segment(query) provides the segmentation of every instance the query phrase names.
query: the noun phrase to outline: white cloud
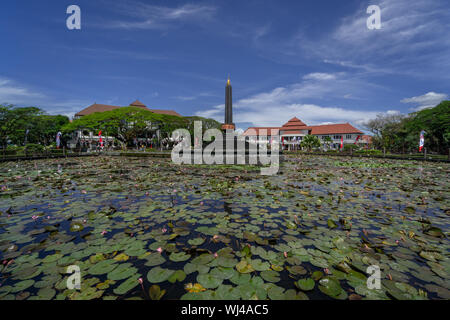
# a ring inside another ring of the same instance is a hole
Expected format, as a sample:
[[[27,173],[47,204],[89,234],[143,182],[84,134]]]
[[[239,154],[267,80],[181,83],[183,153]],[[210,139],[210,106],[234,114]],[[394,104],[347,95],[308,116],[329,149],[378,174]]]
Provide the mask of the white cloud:
[[[72,118],[74,114],[92,103],[92,102],[77,100],[61,100],[59,101],[46,95],[32,90],[10,79],[0,77],[0,103],[5,103],[15,105],[20,107],[29,106],[33,106],[41,108],[51,114],[59,114],[66,115]]]
[[[336,76],[334,74],[326,73],[311,73],[306,75],[302,78],[305,80],[317,80],[321,81],[328,80],[332,80],[336,79]]]
[[[105,27],[127,29],[167,29],[177,22],[183,22],[187,21],[194,22],[203,22],[213,17],[216,11],[215,7],[207,5],[195,4],[186,4],[174,8],[147,4],[142,2],[132,1],[133,2],[119,3],[114,2],[113,9],[114,9],[122,14],[133,17],[133,20],[124,20],[106,23],[104,25]]]
[[[36,92],[33,92],[26,88],[17,84],[13,81],[9,79],[4,78],[0,78],[0,103],[22,103],[30,100],[34,98],[41,98],[45,96],[41,94]]]
[[[306,33],[303,28],[287,39],[276,40],[272,43],[268,44],[266,39],[260,43],[260,48],[264,49],[265,55],[283,63],[297,64],[300,58],[316,59],[348,68],[362,71],[368,74],[403,74],[420,77],[448,78],[448,72],[444,72],[444,67],[450,66],[450,38],[447,34],[450,27],[450,11],[447,0],[382,0],[377,3],[381,9],[381,30],[369,30],[366,25],[369,15],[365,12],[371,1],[366,0],[361,3],[353,13],[343,18],[334,29],[313,38]]]
[[[268,92],[261,93],[236,101],[233,107],[234,121],[241,123],[251,123],[255,126],[280,126],[295,116],[299,118],[307,124],[312,125],[326,123],[344,123],[348,122],[361,127],[363,123],[370,119],[375,118],[381,111],[371,111],[345,108],[337,106],[321,106],[317,104],[305,103],[309,99],[319,99],[325,96],[329,97],[342,96],[342,89],[350,86],[363,95],[366,89],[358,79],[350,79],[336,77],[336,80],[331,83],[327,81],[323,82],[306,80],[300,83],[296,83],[289,86],[276,88]],[[196,115],[215,119],[222,122],[224,117],[224,104],[214,106],[207,110],[197,112]]]
[[[434,107],[444,100],[448,98],[448,95],[443,93],[427,92],[429,93],[427,93],[423,95],[414,97],[402,99],[401,101],[402,103],[415,104],[417,107],[413,110],[419,111],[427,108],[431,108]]]

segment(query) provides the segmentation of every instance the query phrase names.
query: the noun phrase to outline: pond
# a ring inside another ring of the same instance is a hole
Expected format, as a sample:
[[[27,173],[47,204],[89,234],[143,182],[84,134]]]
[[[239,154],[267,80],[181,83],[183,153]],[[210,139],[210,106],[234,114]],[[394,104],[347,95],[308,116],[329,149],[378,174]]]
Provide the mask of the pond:
[[[169,159],[114,157],[56,159],[1,163],[0,168],[0,299],[290,299],[450,299],[449,220],[450,211],[449,164],[375,159],[339,158],[315,156],[295,156],[284,161],[277,176],[261,176],[259,167],[240,166],[174,165]],[[81,272],[81,290],[67,289],[68,266],[78,266]],[[368,289],[368,266],[380,267],[381,289]]]

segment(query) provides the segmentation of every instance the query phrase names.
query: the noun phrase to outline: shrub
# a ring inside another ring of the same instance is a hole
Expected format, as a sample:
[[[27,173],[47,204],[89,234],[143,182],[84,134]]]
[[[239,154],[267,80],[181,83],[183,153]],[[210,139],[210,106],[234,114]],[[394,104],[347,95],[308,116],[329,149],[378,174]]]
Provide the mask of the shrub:
[[[25,147],[25,153],[28,154],[39,154],[43,153],[45,147],[39,144],[27,144]]]

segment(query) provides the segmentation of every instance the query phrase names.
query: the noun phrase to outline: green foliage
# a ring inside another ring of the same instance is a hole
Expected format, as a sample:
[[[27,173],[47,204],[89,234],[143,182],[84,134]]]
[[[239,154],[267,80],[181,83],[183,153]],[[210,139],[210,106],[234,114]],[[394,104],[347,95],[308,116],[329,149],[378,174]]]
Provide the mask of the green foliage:
[[[305,148],[309,151],[313,150],[311,149],[319,148],[321,145],[320,139],[316,136],[308,135],[304,137],[301,143],[301,146]]]
[[[57,133],[63,125],[69,122],[68,117],[60,115],[48,115],[41,109],[34,107],[25,107],[21,108],[10,105],[0,105],[0,142],[3,147],[7,146],[8,142],[19,146],[28,143],[47,145],[54,141]]]
[[[411,119],[404,124],[404,129],[407,132],[410,139],[415,138],[415,144],[417,145],[421,129],[426,131],[425,140],[425,145],[428,149],[445,154],[450,147],[450,101],[443,101],[437,107],[422,110],[412,115]]]
[[[25,147],[25,153],[28,154],[39,154],[43,152],[44,150],[44,146],[39,144],[27,144]]]
[[[177,129],[188,129],[193,136],[194,121],[203,121],[203,130],[213,127],[220,127],[220,124],[215,120],[198,117],[181,117],[156,113],[137,107],[123,107],[110,111],[95,113],[88,115],[67,124],[62,128],[63,132],[70,133],[79,130],[87,130],[95,132],[102,130],[104,134],[114,137],[123,144],[131,144],[135,137],[151,137],[157,128],[160,130],[161,138],[171,137],[172,132]]]
[[[429,152],[437,152],[443,154],[447,154],[450,147],[450,101],[443,101],[436,107],[419,111],[406,116],[402,115],[391,115],[383,116],[379,115],[376,119],[370,120],[365,126],[374,133],[373,142],[375,147],[379,149],[385,148],[387,151],[395,153],[406,153],[417,152],[418,148],[420,132],[426,130],[425,139],[425,146]]]
[[[355,151],[359,149],[360,147],[358,145],[352,144],[344,144],[343,151],[346,152],[350,152],[350,150]]]

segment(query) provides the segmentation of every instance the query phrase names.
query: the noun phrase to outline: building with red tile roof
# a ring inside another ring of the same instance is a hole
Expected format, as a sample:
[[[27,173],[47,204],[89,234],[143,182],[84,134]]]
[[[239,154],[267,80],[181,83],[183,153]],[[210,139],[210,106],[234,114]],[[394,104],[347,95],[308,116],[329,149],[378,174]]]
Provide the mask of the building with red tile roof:
[[[98,112],[112,111],[112,110],[120,108],[121,107],[117,106],[101,104],[94,103],[94,104],[86,108],[75,114],[74,118],[76,119],[78,118]],[[163,114],[176,116],[180,117],[182,116],[178,113],[172,110],[150,109],[148,107],[138,100],[136,100],[130,104],[130,106],[135,107],[141,108],[147,110],[156,114]]]
[[[272,135],[267,134],[269,128],[270,129],[277,130],[279,139],[283,145],[288,147],[293,146],[299,146],[304,136],[309,135],[317,136],[322,141],[324,146],[331,148],[339,148],[342,139],[344,144],[367,143],[367,139],[363,140],[363,132],[348,123],[340,124],[328,124],[324,125],[308,126],[298,118],[294,117],[280,127],[251,127],[246,130],[243,135],[248,136],[251,141],[260,143],[272,141]]]

